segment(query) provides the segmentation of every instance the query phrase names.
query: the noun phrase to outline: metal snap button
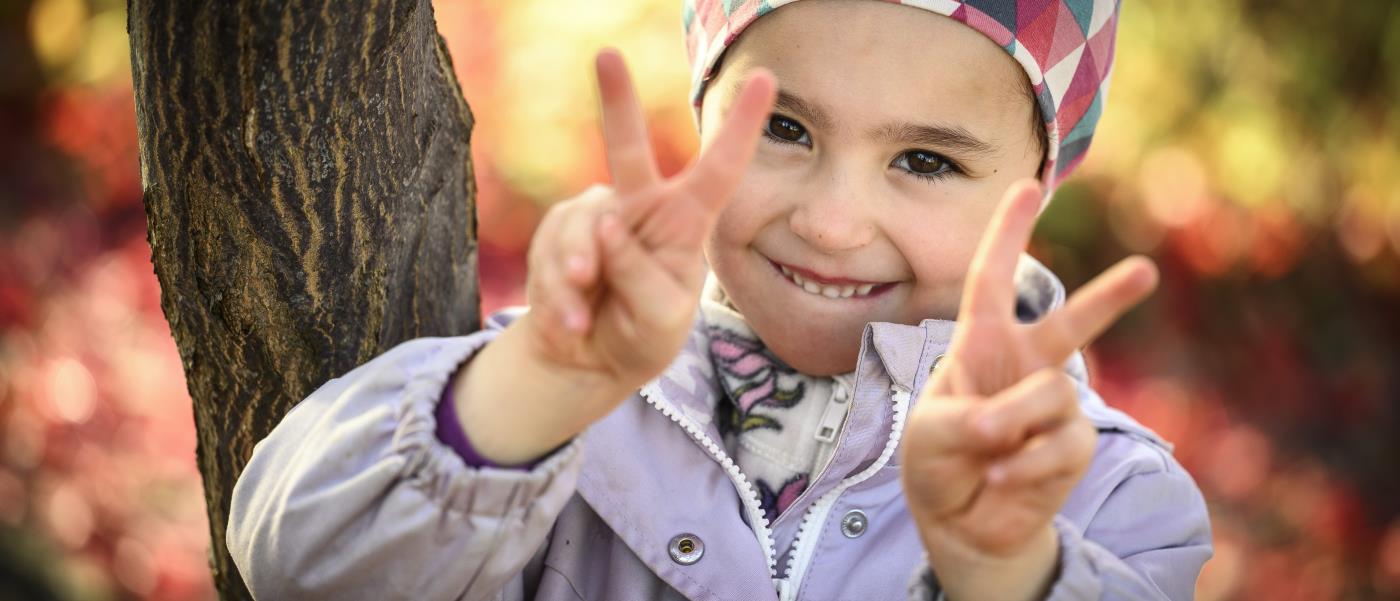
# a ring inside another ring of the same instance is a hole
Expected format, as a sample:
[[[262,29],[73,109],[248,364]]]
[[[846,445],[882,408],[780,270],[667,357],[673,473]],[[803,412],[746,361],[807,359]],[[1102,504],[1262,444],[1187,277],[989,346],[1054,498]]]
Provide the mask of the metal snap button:
[[[940,363],[946,355],[944,354],[940,354],[934,359],[929,368],[928,373],[930,377],[935,373]]]
[[[669,544],[669,553],[673,561],[681,565],[692,565],[700,560],[704,552],[704,543],[697,535],[690,533],[684,533],[674,537]]]
[[[865,513],[860,510],[851,510],[844,515],[841,522],[841,531],[844,536],[854,539],[860,536],[867,530],[868,524],[868,519]]]

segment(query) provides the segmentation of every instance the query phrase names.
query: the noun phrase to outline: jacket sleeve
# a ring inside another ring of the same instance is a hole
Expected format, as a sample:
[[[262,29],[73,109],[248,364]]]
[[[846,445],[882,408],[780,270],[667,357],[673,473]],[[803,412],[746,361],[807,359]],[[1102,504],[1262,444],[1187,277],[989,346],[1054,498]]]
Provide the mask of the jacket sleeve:
[[[577,441],[569,443],[531,470],[472,468],[435,436],[434,409],[453,371],[497,334],[490,330],[464,337],[420,339],[404,343],[338,379],[329,382],[293,408],[263,441],[259,442],[234,488],[227,534],[229,551],[255,598],[418,599],[494,599],[507,587],[522,591],[518,576],[541,548],[564,504],[573,494],[581,459]]]
[[[1193,599],[1197,577],[1213,552],[1207,507],[1199,490],[1185,470],[1164,452],[1156,469],[1135,472],[1122,478],[1090,516],[1084,510],[1073,516],[1063,513],[1055,519],[1061,545],[1060,574],[1047,601],[1066,601],[1086,599],[1123,600],[1164,600],[1181,601]]]

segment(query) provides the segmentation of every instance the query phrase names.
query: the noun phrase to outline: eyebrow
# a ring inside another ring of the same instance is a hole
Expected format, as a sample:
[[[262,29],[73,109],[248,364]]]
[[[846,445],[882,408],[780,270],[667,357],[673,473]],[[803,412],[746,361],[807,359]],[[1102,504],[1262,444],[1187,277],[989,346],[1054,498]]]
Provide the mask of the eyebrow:
[[[929,125],[906,123],[893,123],[883,125],[873,130],[873,138],[888,143],[905,143],[918,146],[929,146],[958,152],[969,155],[990,155],[996,152],[996,147],[980,139],[961,126]],[[809,102],[789,92],[779,89],[774,105],[775,110],[790,113],[820,129],[833,129],[835,121],[821,105]],[[732,97],[742,88],[742,81],[735,84]]]

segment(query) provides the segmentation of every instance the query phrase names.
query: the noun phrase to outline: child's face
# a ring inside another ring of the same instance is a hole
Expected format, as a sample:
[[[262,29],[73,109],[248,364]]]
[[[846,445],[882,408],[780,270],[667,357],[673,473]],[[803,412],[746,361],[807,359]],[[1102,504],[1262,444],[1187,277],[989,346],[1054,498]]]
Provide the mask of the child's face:
[[[749,69],[762,66],[775,73],[781,94],[756,155],[706,243],[706,257],[729,298],[771,350],[796,369],[815,376],[853,370],[864,325],[871,320],[915,324],[926,318],[955,318],[965,274],[978,241],[1004,191],[1018,178],[1035,177],[1042,157],[1026,74],[1010,55],[985,36],[954,20],[923,10],[886,3],[807,0],[779,9],[753,23],[729,50],[719,73],[708,85],[701,118],[702,146],[711,140],[736,89]],[[800,287],[786,269],[809,283]]]

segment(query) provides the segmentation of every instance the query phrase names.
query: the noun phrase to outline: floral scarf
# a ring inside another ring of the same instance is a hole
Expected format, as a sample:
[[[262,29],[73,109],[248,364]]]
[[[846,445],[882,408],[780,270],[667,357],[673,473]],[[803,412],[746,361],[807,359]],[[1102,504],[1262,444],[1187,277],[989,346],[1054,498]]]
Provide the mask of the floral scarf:
[[[807,489],[810,478],[821,470],[832,454],[850,404],[852,376],[817,377],[805,375],[786,365],[768,350],[725,297],[713,275],[707,280],[700,308],[709,342],[709,353],[725,395],[714,412],[727,451],[757,489],[764,514],[771,524]]]

